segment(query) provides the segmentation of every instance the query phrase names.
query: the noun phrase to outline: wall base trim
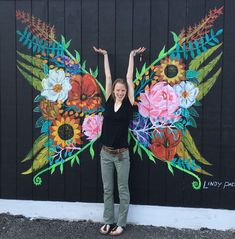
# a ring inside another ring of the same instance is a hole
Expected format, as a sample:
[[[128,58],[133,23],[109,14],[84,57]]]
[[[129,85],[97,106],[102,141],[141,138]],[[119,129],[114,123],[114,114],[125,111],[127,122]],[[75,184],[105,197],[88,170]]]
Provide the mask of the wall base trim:
[[[138,205],[130,205],[128,217],[128,223],[134,224],[181,228],[199,229],[202,227],[212,229],[222,230],[235,229],[235,210],[214,209],[192,208],[158,206]],[[103,204],[99,203],[64,202],[41,201],[21,200],[10,200],[0,199],[0,213],[9,213],[13,215],[22,215],[29,218],[59,219],[62,220],[91,220],[95,222],[102,222]],[[116,204],[115,207],[117,213],[118,207]]]

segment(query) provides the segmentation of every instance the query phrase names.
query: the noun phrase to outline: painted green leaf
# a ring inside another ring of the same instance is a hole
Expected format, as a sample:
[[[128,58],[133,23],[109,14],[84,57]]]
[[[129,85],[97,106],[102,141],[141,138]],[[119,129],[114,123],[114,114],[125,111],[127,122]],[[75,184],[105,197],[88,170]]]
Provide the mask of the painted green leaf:
[[[74,156],[71,160],[70,165],[71,163],[71,167],[73,167],[75,161],[75,157]]]
[[[149,159],[155,163],[155,158],[153,156],[152,152],[148,150],[144,152],[148,153],[147,154]]]
[[[78,51],[76,50],[75,49],[76,59],[78,62],[79,64],[80,60],[80,55]]]
[[[86,65],[86,60],[85,60],[82,65],[82,69],[84,69],[85,71]]]
[[[52,166],[51,170],[51,174],[53,174],[55,171],[56,166]]]
[[[140,74],[137,68],[136,69],[136,77],[135,75],[136,80],[139,79],[140,75]]]
[[[98,74],[98,68],[97,66],[95,72],[93,72],[93,77],[96,78],[97,78]]]
[[[43,71],[35,67],[31,66],[19,61],[18,59],[17,62],[21,67],[22,67],[28,71],[33,75],[42,80],[43,79],[45,78],[45,75]]]
[[[80,165],[80,160],[78,156],[75,157],[77,158],[75,158],[78,165]]]
[[[63,173],[63,168],[64,170],[63,163],[61,163],[60,166],[60,171],[62,175]]]
[[[142,67],[140,75],[143,75],[145,73],[146,69],[146,63],[144,63],[143,67]]]
[[[38,128],[42,127],[46,120],[45,120],[43,116],[42,116],[38,118],[35,124],[35,127]]]
[[[213,52],[217,50],[222,44],[222,43],[219,44],[211,48],[205,52],[200,55],[196,57],[190,62],[189,67],[190,70],[195,70],[195,71],[199,69],[199,68],[206,59],[213,54]]]
[[[69,49],[69,47],[71,43],[71,38],[65,45],[66,50],[68,47]]]
[[[41,110],[39,106],[38,106],[34,108],[33,111],[34,112],[41,112]]]
[[[164,57],[165,51],[165,45],[160,52],[158,58],[158,59],[162,59]]]
[[[206,165],[210,165],[212,164],[208,162],[208,160],[207,162],[203,156],[202,158],[202,156],[198,150],[192,137],[189,131],[187,130],[185,130],[186,134],[182,137],[182,141],[184,145],[191,155],[198,161]]]
[[[199,117],[199,115],[195,108],[194,107],[190,107],[189,109],[188,107],[188,110],[190,114],[191,115],[195,117]]]
[[[138,142],[137,140],[133,149],[133,153],[135,153],[137,149],[138,143]]]
[[[95,155],[93,147],[93,142],[90,146],[90,154],[92,158],[93,159],[94,159],[94,155]]]
[[[49,161],[48,162],[47,157],[49,153],[48,148],[43,148],[38,154],[34,160],[33,161],[32,165],[28,170],[21,173],[22,174],[29,174],[36,171],[40,169],[46,165],[47,165]]]
[[[199,92],[196,98],[199,101],[208,93],[213,86],[217,79],[221,71],[221,68],[219,68],[219,70],[209,79],[205,82],[201,83],[198,87],[199,88]]]
[[[199,82],[199,83],[203,81],[203,79],[204,81],[209,72],[211,72],[221,57],[222,55],[222,53],[220,53],[216,58],[211,61],[204,67],[199,70],[199,74],[200,73],[198,77],[197,78]]]
[[[32,148],[29,152],[21,162],[24,162],[29,160],[33,158],[43,147],[46,141],[48,140],[48,136],[44,134],[41,135],[35,140]]]
[[[174,175],[173,167],[172,167],[170,162],[167,162],[168,167],[169,171],[173,174],[171,175]]]
[[[130,145],[131,135],[130,131],[128,131],[128,145]]]
[[[141,147],[138,147],[137,151],[139,156],[140,156],[140,159],[143,160],[142,155]]]
[[[179,38],[175,32],[171,31],[172,36],[173,34],[173,39],[176,44],[179,40]]]
[[[193,117],[190,116],[186,124],[186,126],[189,125],[195,128],[197,128],[197,126],[196,122]]]
[[[175,122],[174,125],[174,126],[180,130],[184,130],[185,128],[185,126],[183,124],[179,122]]]
[[[62,45],[65,45],[65,39],[63,35],[61,35],[61,41]]]
[[[36,90],[41,91],[42,89],[41,81],[35,77],[34,77],[30,75],[24,71],[18,66],[17,67],[20,72],[25,78]]]

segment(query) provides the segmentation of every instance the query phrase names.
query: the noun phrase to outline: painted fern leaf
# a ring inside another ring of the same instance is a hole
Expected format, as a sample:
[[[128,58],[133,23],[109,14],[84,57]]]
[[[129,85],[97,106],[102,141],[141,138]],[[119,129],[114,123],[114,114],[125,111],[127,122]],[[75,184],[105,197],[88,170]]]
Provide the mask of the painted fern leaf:
[[[48,135],[44,134],[43,134],[39,136],[35,141],[33,145],[33,147],[21,162],[25,162],[32,159],[44,146],[44,145],[47,141],[48,139]]]
[[[221,68],[219,68],[219,70],[210,78],[205,82],[201,83],[198,87],[199,88],[199,92],[196,98],[198,100],[200,100],[208,93],[215,83],[217,79],[220,74],[221,70]]]
[[[207,165],[211,165],[211,163],[210,163],[203,157],[202,156],[198,150],[196,145],[189,131],[186,128],[186,132],[185,134],[182,138],[182,141],[185,147],[194,158],[201,163]]]
[[[17,61],[18,65],[19,65],[23,68],[28,71],[33,75],[42,80],[43,79],[45,78],[45,75],[43,71],[37,68],[30,65],[24,64],[26,63],[20,62],[18,59]]]
[[[21,173],[22,174],[29,174],[36,171],[40,169],[46,165],[48,164],[49,160],[47,159],[49,155],[49,151],[48,148],[43,148],[38,154],[35,158],[32,163],[32,166],[27,170]]]
[[[207,58],[211,56],[222,44],[223,43],[221,43],[217,45],[212,47],[213,48],[208,49],[207,51],[196,57],[190,62],[189,66],[189,70],[195,70],[195,71],[199,69],[199,68],[203,63],[203,62],[207,60]]]
[[[199,77],[198,75],[197,79],[199,83],[205,80],[206,76],[213,70],[216,64],[217,64],[221,57],[222,55],[222,51],[220,54],[208,63],[205,67],[201,68],[198,72],[199,72]]]
[[[42,89],[41,81],[37,78],[30,75],[24,71],[18,66],[17,67],[20,72],[24,77],[36,90],[41,91]]]
[[[37,57],[28,55],[20,52],[18,51],[17,50],[17,54],[21,57],[26,61],[28,62],[35,67],[38,67],[39,69],[43,69],[44,62],[42,61],[45,61]]]

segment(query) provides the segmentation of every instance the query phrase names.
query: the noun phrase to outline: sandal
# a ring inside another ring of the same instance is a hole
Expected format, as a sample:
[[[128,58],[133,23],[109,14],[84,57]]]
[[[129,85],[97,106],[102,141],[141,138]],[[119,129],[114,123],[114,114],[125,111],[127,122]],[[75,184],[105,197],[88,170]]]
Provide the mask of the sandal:
[[[105,224],[100,228],[99,232],[103,235],[108,235],[113,228],[114,228],[114,224]]]
[[[120,226],[116,225],[109,233],[109,235],[116,236],[118,236],[122,234],[125,229],[125,227]]]

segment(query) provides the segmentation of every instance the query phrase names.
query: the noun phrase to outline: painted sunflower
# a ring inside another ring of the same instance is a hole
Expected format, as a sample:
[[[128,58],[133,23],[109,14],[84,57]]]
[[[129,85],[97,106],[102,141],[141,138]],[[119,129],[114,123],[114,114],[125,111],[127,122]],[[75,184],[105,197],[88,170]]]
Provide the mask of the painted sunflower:
[[[56,119],[55,119],[50,127],[51,133],[50,137],[54,140],[55,144],[62,146],[60,147],[65,147],[67,146],[80,144],[82,143],[81,139],[82,135],[81,125],[79,125],[79,121],[73,118],[67,117],[60,117]]]
[[[181,61],[183,60],[177,60],[175,59],[173,60],[169,57],[162,60],[160,65],[154,68],[155,74],[158,78],[158,81],[164,81],[171,85],[172,86],[182,81],[186,80],[185,75],[185,64]]]

